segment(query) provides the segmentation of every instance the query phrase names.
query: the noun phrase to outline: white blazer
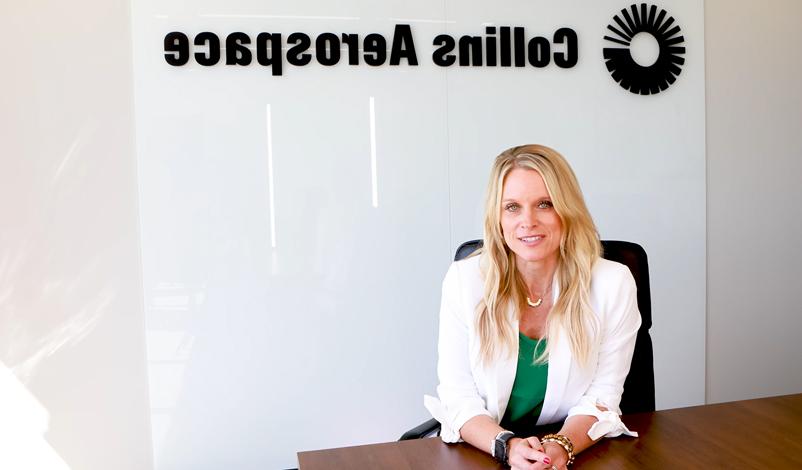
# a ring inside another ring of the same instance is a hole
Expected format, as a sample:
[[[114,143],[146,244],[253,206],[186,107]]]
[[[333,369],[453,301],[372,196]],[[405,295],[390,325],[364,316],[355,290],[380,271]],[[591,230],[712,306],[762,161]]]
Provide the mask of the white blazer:
[[[634,279],[626,266],[600,258],[593,267],[590,297],[590,303],[598,318],[600,327],[596,336],[589,369],[583,370],[575,360],[564,332],[556,338],[549,338],[551,353],[549,357],[547,387],[538,425],[557,422],[574,415],[592,415],[598,419],[588,433],[593,440],[603,436],[613,437],[621,434],[636,435],[621,423],[619,405],[625,379],[629,371],[637,332],[641,324]],[[488,415],[498,423],[504,416],[516,374],[517,353],[483,367],[479,359],[479,340],[474,321],[476,308],[482,296],[483,284],[480,266],[481,255],[452,263],[443,281],[438,348],[438,397],[424,396],[424,405],[441,424],[441,438],[446,442],[457,442],[460,438],[459,431],[465,422],[476,415]],[[552,289],[555,302],[560,292],[556,275]],[[517,333],[519,320],[511,311],[509,316]],[[609,411],[601,412],[595,404],[605,406]],[[516,352],[518,337],[516,333],[514,337]]]

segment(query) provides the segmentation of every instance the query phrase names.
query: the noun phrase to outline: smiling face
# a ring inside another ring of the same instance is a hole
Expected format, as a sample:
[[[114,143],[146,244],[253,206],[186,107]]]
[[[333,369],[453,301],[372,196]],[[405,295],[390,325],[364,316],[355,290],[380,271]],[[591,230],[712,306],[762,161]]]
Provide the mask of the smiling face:
[[[556,266],[562,234],[562,222],[554,208],[551,197],[541,176],[537,171],[523,168],[515,168],[508,173],[503,183],[500,222],[505,243],[516,256],[518,268],[525,271],[530,268],[539,269]]]

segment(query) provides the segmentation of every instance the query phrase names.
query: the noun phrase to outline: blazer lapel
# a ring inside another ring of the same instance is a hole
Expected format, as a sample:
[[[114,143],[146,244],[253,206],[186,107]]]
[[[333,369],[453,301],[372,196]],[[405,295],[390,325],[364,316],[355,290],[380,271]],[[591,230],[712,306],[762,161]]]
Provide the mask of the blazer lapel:
[[[493,381],[495,388],[498,418],[497,422],[501,422],[506,411],[517,371],[519,340],[518,334],[519,324],[517,317],[514,314],[511,321],[514,331],[514,345],[513,354],[509,354],[503,359],[498,362],[494,370],[495,374]]]
[[[561,332],[556,344],[550,339],[552,349],[549,357],[547,386],[543,405],[540,416],[538,420],[538,424],[550,423],[555,415],[558,411],[563,397],[565,393],[571,365],[571,353],[567,338],[564,332]]]
[[[548,360],[547,386],[542,409],[537,425],[551,423],[559,410],[562,399],[565,394],[571,366],[572,357],[568,340],[566,333],[561,330],[558,337],[548,339],[551,350]],[[559,294],[559,285],[555,276],[553,287],[553,299],[555,304]]]

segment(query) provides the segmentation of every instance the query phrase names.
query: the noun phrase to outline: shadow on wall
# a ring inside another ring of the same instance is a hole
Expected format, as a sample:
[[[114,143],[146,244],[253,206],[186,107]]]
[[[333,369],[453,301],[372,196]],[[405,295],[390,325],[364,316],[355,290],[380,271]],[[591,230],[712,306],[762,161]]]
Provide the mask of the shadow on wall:
[[[46,441],[44,435],[48,428],[49,415],[47,411],[16,377],[12,371],[0,361],[0,422],[0,468],[20,470],[70,470],[70,468]]]

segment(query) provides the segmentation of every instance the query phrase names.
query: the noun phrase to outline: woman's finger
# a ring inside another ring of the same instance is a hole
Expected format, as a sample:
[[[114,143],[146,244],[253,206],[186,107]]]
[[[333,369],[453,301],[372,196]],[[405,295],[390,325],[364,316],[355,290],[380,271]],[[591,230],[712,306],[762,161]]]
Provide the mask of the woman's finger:
[[[537,437],[533,436],[532,437],[526,438],[526,440],[530,445],[533,449],[539,450],[543,450],[543,447],[541,443]]]
[[[530,437],[516,442],[515,446],[510,449],[510,455],[508,461],[511,467],[523,470],[530,470],[535,469],[539,470],[546,469],[550,469],[551,462],[549,457],[545,453],[541,443],[536,437]]]
[[[536,450],[531,448],[527,448],[522,450],[521,454],[524,458],[530,462],[535,463],[535,462],[543,464],[550,465],[551,461],[547,454],[540,450]]]
[[[516,443],[516,445],[510,449],[510,455],[508,461],[509,465],[514,469],[521,470],[532,470],[539,467],[534,466],[534,464],[539,463],[534,460],[537,456],[538,451],[531,448],[531,444],[527,439],[522,439]]]
[[[544,455],[539,455],[537,461],[542,462],[548,466],[546,470],[551,470],[550,468],[551,462],[550,458],[545,453],[545,449],[542,444],[537,437],[533,436],[526,439],[532,448],[538,451]]]

